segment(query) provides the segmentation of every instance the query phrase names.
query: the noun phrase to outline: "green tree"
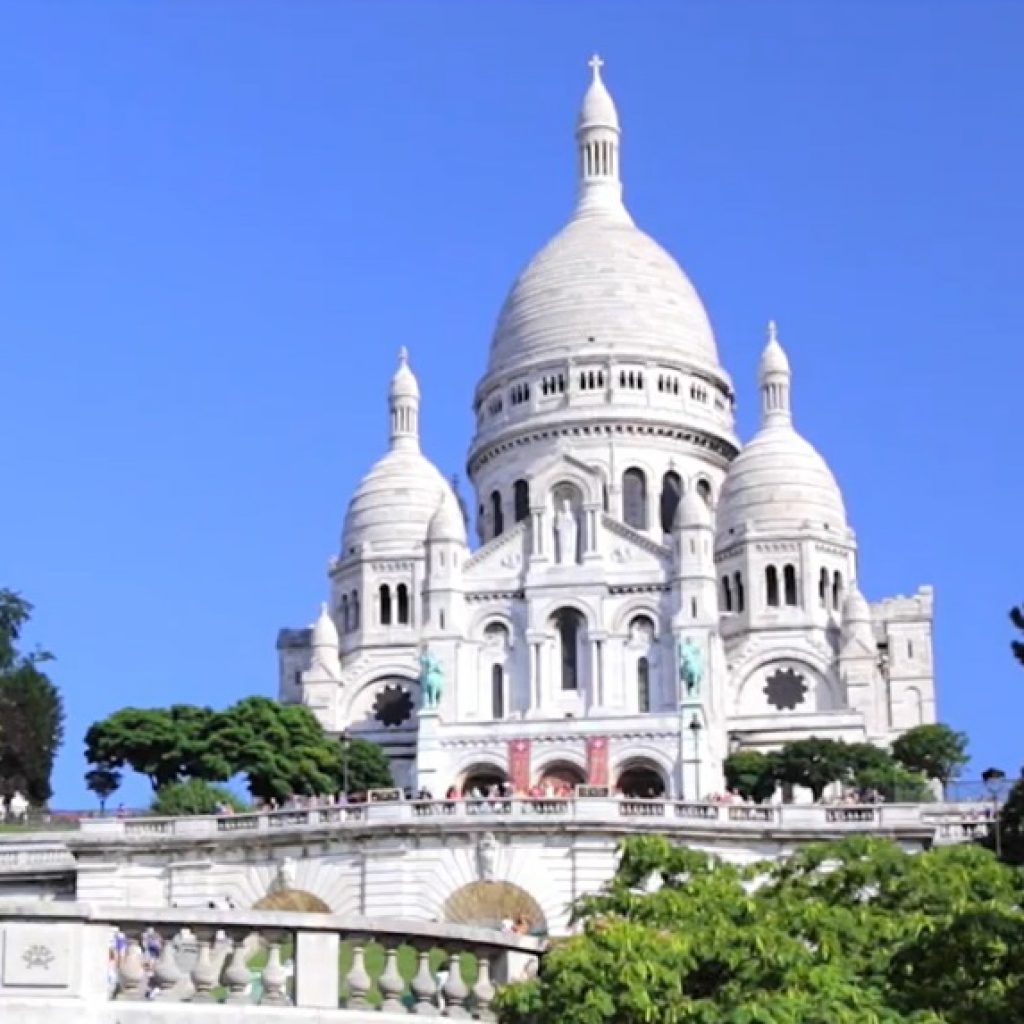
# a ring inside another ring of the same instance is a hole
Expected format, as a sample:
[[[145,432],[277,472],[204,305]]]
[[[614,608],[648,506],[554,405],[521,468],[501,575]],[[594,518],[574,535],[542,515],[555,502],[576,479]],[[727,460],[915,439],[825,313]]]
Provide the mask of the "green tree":
[[[772,798],[777,785],[775,757],[756,750],[740,750],[728,755],[723,764],[726,785],[729,790],[745,799],[761,803]]]
[[[1010,613],[1011,623],[1024,635],[1024,605],[1012,607]],[[1011,649],[1014,655],[1019,662],[1024,666],[1024,639],[1015,639],[1011,641]]]
[[[351,793],[392,787],[394,783],[389,761],[382,748],[377,744],[358,738],[340,740],[341,754],[339,765],[339,789],[343,786],[347,786],[347,792]]]
[[[893,761],[888,764],[863,768],[853,777],[854,784],[860,791],[868,791],[880,794],[886,802],[928,802],[934,798],[926,777],[916,772],[909,771],[900,764]]]
[[[293,794],[323,794],[339,790],[342,773],[342,750],[338,741],[326,735],[313,713],[306,707],[299,705],[284,705],[264,697],[249,697],[238,702],[221,714],[211,741],[217,755],[233,768],[232,774],[243,773],[248,776],[249,790],[253,797],[268,800],[272,798],[283,799]]]
[[[168,708],[143,709],[125,708],[92,725],[86,733],[86,759],[96,767],[117,770],[126,766],[148,777],[154,790],[169,783],[191,778],[219,781],[231,777],[231,764],[223,756],[212,740],[219,724],[219,714],[208,708],[185,705],[174,705]]]
[[[850,775],[850,760],[844,743],[814,736],[785,744],[775,756],[775,767],[776,777],[779,782],[801,786],[811,790],[815,800],[820,800],[826,788],[832,783],[847,780]]]
[[[87,788],[96,795],[100,803],[101,814],[105,810],[107,801],[120,786],[122,779],[122,774],[119,770],[100,767],[91,769],[85,773],[85,780]]]
[[[999,810],[1000,843],[1004,860],[1008,863],[1016,865],[1024,865],[1024,773],[1021,778],[1015,782]]]
[[[161,816],[205,815],[218,813],[225,806],[237,812],[249,810],[248,805],[225,787],[213,784],[201,779],[189,779],[184,781],[168,783],[162,786],[155,792],[151,807],[152,811]]]
[[[786,859],[737,868],[655,836],[626,840],[616,875],[603,893],[580,900],[573,911],[580,933],[552,945],[538,977],[506,987],[496,1003],[504,1024],[548,1020],[566,1024],[860,1024],[993,1024],[1024,1019],[1024,928],[1022,876],[977,847],[945,847],[910,855],[889,841],[860,837],[804,848]]]
[[[958,732],[943,724],[928,724],[915,727],[900,735],[892,745],[892,756],[909,771],[918,772],[930,779],[938,780],[944,787],[956,776],[968,761],[966,733]]]
[[[36,806],[46,804],[52,795],[51,780],[53,764],[64,737],[64,708],[60,692],[40,666],[53,658],[46,651],[20,652],[18,644],[23,628],[30,621],[33,605],[8,588],[0,592],[0,794],[8,796],[18,789]]]

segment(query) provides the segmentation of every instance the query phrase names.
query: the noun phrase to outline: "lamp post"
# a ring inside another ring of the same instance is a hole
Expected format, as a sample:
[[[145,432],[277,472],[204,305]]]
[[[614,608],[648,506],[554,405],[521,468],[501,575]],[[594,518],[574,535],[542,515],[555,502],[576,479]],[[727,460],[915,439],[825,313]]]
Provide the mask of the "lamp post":
[[[991,767],[982,772],[982,780],[988,789],[992,802],[992,809],[995,843],[995,850],[997,857],[1001,859],[1002,854],[1001,825],[998,804],[998,791],[999,783],[1005,779],[1005,772],[999,768]]]
[[[698,715],[694,714],[691,718],[689,726],[693,740],[694,778],[694,792],[693,799],[695,803],[700,800],[700,740],[701,724]]]

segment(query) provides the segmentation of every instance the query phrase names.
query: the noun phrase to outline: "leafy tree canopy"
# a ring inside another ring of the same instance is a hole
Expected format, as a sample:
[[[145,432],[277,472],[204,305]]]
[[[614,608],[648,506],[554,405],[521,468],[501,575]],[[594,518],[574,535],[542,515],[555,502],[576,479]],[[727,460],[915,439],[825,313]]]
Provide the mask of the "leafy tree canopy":
[[[53,658],[49,653],[37,650],[26,654],[19,650],[18,642],[24,627],[30,619],[33,605],[9,589],[0,589],[0,795],[11,796],[15,790],[21,791],[34,805],[44,805],[52,795],[50,782],[54,760],[64,737],[64,708],[60,692],[40,666]]]
[[[926,777],[940,781],[944,786],[957,775],[969,759],[967,752],[967,735],[942,724],[927,724],[912,728],[898,737],[892,745],[892,756],[908,770],[921,773]]]
[[[1013,607],[1010,612],[1010,617],[1013,624],[1021,633],[1024,637],[1024,605]],[[1015,639],[1011,641],[1011,649],[1016,659],[1024,666],[1024,639]]]
[[[617,874],[603,893],[580,900],[574,910],[581,932],[554,945],[537,978],[510,985],[497,997],[501,1019],[509,1024],[548,1020],[569,1024],[987,1024],[1024,1019],[1024,886],[1021,875],[978,847],[952,846],[910,855],[889,841],[862,837],[804,848],[786,860],[738,868],[654,836],[626,840]]]
[[[847,751],[847,745],[834,740],[814,737],[787,743],[775,756],[775,772],[777,781],[804,787],[811,790],[815,800],[820,800],[825,790],[830,784],[848,779],[851,773],[851,763]]]
[[[363,792],[372,789],[381,789],[393,787],[394,783],[390,765],[384,751],[379,745],[362,739],[355,738],[346,740],[341,743],[342,750],[340,771],[342,786],[347,786],[348,793]]]
[[[108,799],[120,786],[122,779],[122,774],[119,770],[102,767],[97,767],[87,771],[84,778],[88,789],[95,794],[100,802],[101,809],[104,809]]]
[[[763,802],[771,798],[777,786],[775,758],[758,750],[740,750],[732,753],[725,760],[723,766],[727,789],[745,799],[756,802]]]
[[[248,810],[247,804],[225,787],[216,785],[201,779],[190,779],[185,781],[169,783],[159,788],[154,795],[151,808],[154,813],[163,816],[201,815],[220,813],[225,806],[234,811],[240,812]]]

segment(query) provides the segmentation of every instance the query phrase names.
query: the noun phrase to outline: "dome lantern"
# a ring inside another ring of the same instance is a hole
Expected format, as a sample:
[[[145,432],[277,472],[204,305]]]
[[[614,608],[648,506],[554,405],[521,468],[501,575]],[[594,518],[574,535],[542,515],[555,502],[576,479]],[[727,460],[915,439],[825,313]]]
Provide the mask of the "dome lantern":
[[[778,340],[776,323],[773,319],[768,325],[768,341],[760,359],[759,370],[759,380],[762,398],[762,421],[765,426],[775,423],[790,423],[792,418],[790,400],[791,372],[789,362],[784,350]]]
[[[403,346],[399,352],[399,365],[392,379],[389,392],[390,428],[390,443],[392,449],[419,449],[418,420],[420,393],[417,380],[408,364],[408,350]]]
[[[592,73],[592,79],[583,99],[577,124],[576,135],[578,150],[579,193],[576,216],[592,213],[610,214],[630,222],[629,215],[622,203],[622,189],[619,164],[620,126],[615,104],[601,76],[603,61],[596,53],[588,63]]]

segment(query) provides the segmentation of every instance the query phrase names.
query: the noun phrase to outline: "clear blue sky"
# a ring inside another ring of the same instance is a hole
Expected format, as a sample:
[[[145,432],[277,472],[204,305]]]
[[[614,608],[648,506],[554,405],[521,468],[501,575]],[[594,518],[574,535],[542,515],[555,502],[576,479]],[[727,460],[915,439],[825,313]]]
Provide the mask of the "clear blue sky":
[[[4,421],[0,577],[38,605],[30,638],[52,649],[68,709],[67,742],[56,772],[57,804],[83,805],[81,738],[88,723],[128,703],[206,702],[222,706],[247,693],[274,694],[276,629],[310,622],[322,597],[349,493],[385,445],[385,391],[399,345],[408,345],[423,387],[425,448],[445,472],[463,472],[473,392],[499,305],[517,270],[566,218],[573,196],[572,129],[592,50],[599,50],[624,123],[623,169],[633,215],[680,260],[704,296],[740,397],[740,430],[748,437],[756,420],[755,369],[766,320],[775,317],[794,365],[797,424],[826,455],[840,480],[861,548],[861,584],[870,599],[935,584],[940,717],[970,732],[977,770],[995,762],[1014,773],[1023,760],[1024,673],[1010,659],[1007,608],[1024,597],[1021,531],[1024,349],[1024,3],[948,2],[458,2],[23,0],[0,4],[0,408]]]

